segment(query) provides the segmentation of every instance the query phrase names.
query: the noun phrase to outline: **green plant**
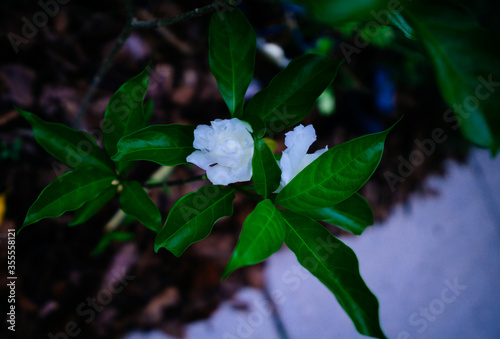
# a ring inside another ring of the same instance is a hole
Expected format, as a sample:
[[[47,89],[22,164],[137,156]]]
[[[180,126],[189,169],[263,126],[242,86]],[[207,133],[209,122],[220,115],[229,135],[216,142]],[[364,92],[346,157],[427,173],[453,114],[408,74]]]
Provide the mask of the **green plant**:
[[[383,132],[364,136],[315,154],[306,154],[312,139],[299,156],[290,154],[288,159],[303,167],[296,169],[285,181],[285,153],[279,163],[263,138],[294,126],[308,115],[316,100],[332,82],[341,63],[322,55],[306,54],[295,59],[245,105],[244,95],[252,79],[255,61],[256,40],[254,31],[242,12],[233,7],[230,11],[213,14],[209,34],[209,64],[230,114],[224,124],[244,124],[241,134],[247,133],[250,138],[244,142],[250,155],[251,184],[244,186],[231,179],[223,185],[209,184],[180,198],[171,209],[163,227],[160,212],[139,182],[127,179],[127,174],[138,160],[151,161],[164,166],[186,165],[194,152],[209,157],[207,149],[197,147],[195,126],[175,124],[147,126],[152,114],[152,103],[143,104],[149,83],[149,67],[120,87],[110,100],[104,116],[102,131],[104,148],[100,148],[92,135],[55,123],[49,123],[17,107],[18,112],[31,124],[36,141],[49,153],[73,170],[58,177],[44,189],[28,211],[22,228],[45,218],[57,217],[68,211],[76,211],[72,225],[85,222],[118,193],[122,211],[156,233],[155,250],[165,248],[178,257],[192,244],[208,236],[217,220],[233,213],[232,203],[237,191],[249,196],[258,202],[243,224],[242,232],[233,254],[223,274],[223,279],[236,269],[265,260],[285,243],[296,255],[298,261],[332,291],[360,333],[379,338],[385,337],[379,323],[378,302],[361,277],[356,256],[352,250],[331,234],[319,221],[332,223],[358,235],[373,222],[373,213],[367,202],[357,192],[373,174],[382,156],[385,139],[392,127]],[[214,161],[207,167],[222,166],[222,160]],[[237,169],[234,165],[224,165],[226,171]],[[125,233],[117,238],[129,239]],[[225,155],[216,152],[219,160]],[[293,131],[298,134],[303,126]],[[289,150],[294,147],[290,141]]]
[[[478,146],[490,149],[493,156],[500,148],[500,102],[497,91],[500,84],[500,55],[498,47],[498,34],[481,19],[491,8],[491,4],[483,0],[472,3],[464,0],[455,1],[443,0],[434,1],[426,0],[419,1],[391,0],[387,1],[377,0],[357,0],[353,1],[337,0],[321,0],[315,1],[291,0],[303,5],[315,20],[329,26],[338,27],[348,23],[358,25],[362,28],[352,44],[345,42],[340,43],[340,49],[348,61],[370,43],[377,43],[387,27],[391,26],[399,30],[408,38],[418,42],[427,56],[434,69],[436,80],[443,98],[450,108],[443,115],[444,122],[451,123],[453,129],[460,129],[467,139]]]

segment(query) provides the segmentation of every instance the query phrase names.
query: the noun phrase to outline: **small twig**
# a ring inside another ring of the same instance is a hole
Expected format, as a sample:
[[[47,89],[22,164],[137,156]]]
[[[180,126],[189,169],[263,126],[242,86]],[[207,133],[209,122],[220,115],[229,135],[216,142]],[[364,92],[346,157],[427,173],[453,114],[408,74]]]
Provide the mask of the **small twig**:
[[[272,298],[271,294],[267,286],[265,284],[263,287],[263,293],[265,298],[271,305],[271,310],[272,314],[273,322],[280,338],[281,339],[289,339],[289,337],[283,322],[279,313],[278,308],[276,304]]]
[[[222,6],[217,1],[209,5],[199,8],[193,10],[179,15],[174,17],[169,18],[150,21],[137,21],[133,23],[133,28],[155,28],[163,26],[167,26],[178,22],[184,20],[210,13],[217,9],[217,7]]]
[[[234,188],[237,191],[258,202],[261,202],[263,199],[258,196],[251,193],[247,190],[241,186],[234,184],[230,184],[230,186]]]
[[[133,16],[133,12],[131,0],[125,0],[125,6],[127,18],[126,24],[116,41],[109,55],[106,57],[97,73],[94,77],[90,86],[84,98],[81,107],[73,124],[74,128],[78,128],[82,118],[91,100],[97,89],[98,85],[114,59],[134,29],[139,28],[155,28],[170,25],[178,22],[184,20],[210,13],[216,10],[222,6],[221,1],[216,1],[211,4],[170,18],[150,21],[137,21]],[[229,2],[226,6],[230,6]]]
[[[105,59],[96,75],[95,75],[89,88],[85,96],[77,116],[74,122],[73,127],[78,128],[81,120],[93,96],[97,89],[98,85],[114,59],[132,32],[132,21],[129,21],[124,28],[117,39],[111,51]]]
[[[170,30],[166,27],[162,26],[157,28],[157,33],[161,36],[170,44],[176,47],[183,53],[189,55],[193,54],[193,50],[189,44],[183,41],[175,35],[175,33]],[[156,20],[156,18],[146,10],[137,10],[136,18],[140,20],[151,21]]]
[[[164,187],[177,186],[192,182],[204,180],[208,180],[207,179],[205,174],[186,179],[180,180],[164,181],[166,182],[154,183],[146,184],[143,186],[147,188]]]

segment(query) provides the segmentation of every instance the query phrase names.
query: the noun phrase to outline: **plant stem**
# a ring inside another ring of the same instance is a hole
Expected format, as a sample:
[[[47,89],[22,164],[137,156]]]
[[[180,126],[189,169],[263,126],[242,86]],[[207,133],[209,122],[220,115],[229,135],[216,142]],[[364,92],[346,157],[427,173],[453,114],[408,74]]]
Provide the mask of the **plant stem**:
[[[266,284],[264,284],[263,288],[263,292],[264,296],[268,301],[271,305],[273,322],[280,338],[281,339],[289,339],[289,337],[283,322],[280,315],[276,304],[272,298],[271,294]]]
[[[230,184],[230,186],[234,188],[237,191],[258,202],[261,202],[263,199],[260,197],[251,193],[247,190],[241,186],[234,184]]]
[[[134,28],[155,28],[163,26],[167,26],[178,22],[198,16],[201,16],[205,14],[210,13],[217,9],[217,7],[222,6],[217,1],[209,5],[199,8],[193,10],[170,18],[151,21],[136,21],[132,24]]]
[[[97,87],[101,80],[104,75],[109,68],[112,62],[132,32],[132,21],[128,21],[126,25],[115,42],[115,43],[111,51],[105,59],[96,75],[95,75],[89,88],[85,96],[77,116],[75,120],[73,125],[76,129],[79,127],[81,120],[93,96],[97,89]]]
[[[115,57],[121,49],[126,41],[129,37],[134,29],[139,28],[156,28],[169,25],[188,19],[210,13],[218,9],[226,10],[227,6],[231,6],[230,1],[226,2],[222,2],[218,0],[211,4],[170,18],[150,21],[138,21],[133,17],[133,13],[131,0],[125,0],[125,6],[127,21],[125,26],[116,41],[111,51],[104,60],[100,68],[94,77],[90,86],[84,98],[81,106],[73,125],[73,127],[78,128],[82,118],[102,78],[110,66]]]
[[[175,180],[158,183],[146,184],[145,183],[144,187],[149,188],[162,187],[177,186],[192,182],[204,180],[207,180],[205,174],[186,179],[180,180]]]

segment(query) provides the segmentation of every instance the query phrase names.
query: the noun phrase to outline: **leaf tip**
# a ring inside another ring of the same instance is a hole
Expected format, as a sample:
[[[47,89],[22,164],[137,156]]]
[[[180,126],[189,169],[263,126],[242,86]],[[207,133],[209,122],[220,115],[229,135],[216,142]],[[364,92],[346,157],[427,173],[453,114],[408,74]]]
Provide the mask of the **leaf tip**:
[[[167,249],[178,258],[181,257],[185,250],[186,249],[178,249],[170,248],[172,249]]]
[[[14,109],[24,118],[27,120],[28,120],[29,115],[31,115],[31,113],[28,113],[30,112],[25,111],[16,105],[13,105]]]
[[[359,236],[363,234],[361,233],[363,233],[365,229],[360,229],[362,230],[353,230],[351,231],[353,235]]]
[[[114,161],[120,161],[123,156],[123,152],[119,150],[114,154],[114,155],[109,158]]]
[[[235,270],[231,268],[229,264],[228,264],[225,269],[221,276],[221,280],[223,281],[227,279],[227,277]]]
[[[25,228],[25,227],[34,223],[35,222],[31,220],[27,217],[26,217],[23,223],[17,232],[17,234],[19,234],[21,230]]]
[[[157,244],[156,242],[154,245],[154,249],[155,253],[159,253],[157,252],[162,248],[164,248],[173,254],[174,256],[179,257],[183,254],[184,250],[180,249],[170,248],[166,246],[169,246],[165,243]]]
[[[500,149],[500,144],[496,144],[494,145],[490,148],[490,152],[491,158],[493,158],[497,156]]]
[[[389,133],[404,117],[404,115],[402,115],[397,121],[386,130],[386,133]]]
[[[81,222],[79,222],[79,221],[75,219],[75,220],[72,221],[67,225],[71,227],[74,226],[81,224]]]

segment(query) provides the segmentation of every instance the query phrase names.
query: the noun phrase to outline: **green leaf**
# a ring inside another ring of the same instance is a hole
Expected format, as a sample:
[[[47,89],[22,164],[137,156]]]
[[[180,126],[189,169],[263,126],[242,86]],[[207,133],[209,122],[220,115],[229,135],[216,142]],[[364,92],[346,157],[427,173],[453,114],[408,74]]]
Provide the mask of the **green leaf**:
[[[296,256],[299,263],[323,283],[335,296],[339,303],[346,312],[353,322],[358,332],[364,335],[379,338],[386,338],[380,327],[378,310],[379,306],[378,301],[374,294],[368,289],[359,272],[358,261],[354,252],[342,242],[336,238],[319,223],[307,217],[298,215],[289,211],[280,210],[288,227],[285,243]]]
[[[275,76],[267,87],[259,92],[251,98],[245,110],[244,119],[251,122],[255,121],[255,117],[260,117],[266,124],[269,133],[276,133],[296,124],[305,118],[310,112],[313,107],[316,100],[333,80],[342,61],[336,61],[324,56],[312,54],[306,54],[291,61],[287,67]]]
[[[244,103],[244,97],[248,87],[252,79],[254,70],[256,46],[256,37],[255,32],[243,13],[239,9],[235,8],[230,11],[213,13],[211,20],[209,30],[209,61],[210,69],[217,82],[219,90],[225,102],[228,107],[232,117],[241,117]]]
[[[253,136],[256,138],[261,138],[265,136],[266,130],[266,123],[261,117],[253,115],[250,120],[245,120],[251,125],[253,132]]]
[[[106,248],[114,241],[127,241],[133,239],[134,235],[133,233],[115,231],[117,232],[112,232],[108,233],[101,239],[96,247],[92,250],[91,254],[92,258],[98,256],[103,253]]]
[[[316,220],[321,220],[344,229],[356,235],[360,235],[366,228],[374,223],[374,217],[372,209],[368,203],[359,193],[355,193],[355,194],[343,201],[331,207],[301,212],[301,214],[308,216]]]
[[[469,9],[476,7],[479,2],[439,0],[425,0],[402,3],[377,0],[321,0],[311,1],[299,0],[318,21],[336,26],[343,21],[362,21],[398,27],[408,38],[419,40],[434,66],[437,81],[444,99],[455,113],[456,117],[445,112],[443,116],[444,121],[452,124],[453,129],[459,128],[468,139],[479,146],[490,148],[494,155],[500,147],[500,96],[496,93],[500,84],[500,51],[498,47],[500,41],[498,34],[484,27],[477,19],[481,15],[476,15]]]
[[[106,171],[114,173],[114,167],[112,162],[104,150],[97,145],[93,136],[88,133],[70,128],[62,124],[46,122],[33,114],[16,107],[16,109],[32,126],[35,139],[46,151],[68,167],[75,169],[80,169],[86,167],[93,167],[102,171]]]
[[[377,18],[372,13],[379,14],[381,9],[386,9],[390,6],[400,7],[399,2],[389,2],[381,0],[352,0],[348,1],[342,0],[317,0],[313,1],[301,0],[294,1],[302,4],[315,19],[323,23],[334,24],[350,21],[372,21]]]
[[[240,237],[232,256],[221,278],[224,279],[236,269],[241,267],[258,263],[266,259],[275,252],[280,249],[285,238],[285,227],[283,219],[281,215],[269,199],[260,202],[252,212],[248,216],[244,223]]]
[[[150,122],[153,116],[154,112],[154,100],[151,98],[145,103],[143,108],[144,114],[144,122],[143,127],[147,127]]]
[[[190,193],[184,196],[175,203],[168,215],[165,225],[158,234],[155,240],[155,249],[156,253],[162,246],[178,257],[192,244],[205,238],[209,235],[216,221],[225,216],[229,216],[233,214],[232,202],[235,196],[235,192],[233,188],[225,186],[213,185],[207,185],[200,188],[198,191]]]
[[[145,160],[155,162],[161,165],[168,166],[173,166],[186,163],[186,157],[194,151],[193,145],[194,137],[194,126],[190,125],[172,124],[168,125],[157,125],[149,126],[122,138],[118,143],[118,153],[111,158],[116,161],[122,161]]]
[[[120,205],[124,213],[133,217],[146,227],[156,232],[160,230],[161,226],[161,216],[159,210],[139,182],[135,181],[127,181],[122,183],[123,187],[122,191],[120,193]]]
[[[87,202],[95,198],[110,187],[113,180],[115,180],[115,176],[108,172],[76,170],[64,174],[58,177],[47,186],[40,194],[28,211],[25,220],[21,229],[42,219],[58,217],[67,211],[77,210]]]
[[[348,198],[360,189],[372,175],[379,163],[382,156],[385,138],[392,127],[385,131],[364,136],[333,147],[320,156],[295,176],[278,194],[275,203],[283,207],[293,210],[314,210],[332,206],[341,202]]]
[[[453,128],[460,127],[464,135],[474,143],[480,146],[489,148],[495,153],[500,146],[500,97],[497,92],[500,85],[500,51],[498,47],[500,42],[497,36],[479,24],[473,14],[458,4],[449,1],[423,2],[419,1],[401,13],[408,23],[414,30],[416,37],[422,44],[434,66],[438,83],[443,97],[456,114],[456,120],[445,113],[443,118],[447,122],[453,122]]]
[[[254,145],[254,154],[252,160],[252,164],[253,180],[256,192],[266,198],[271,193],[277,189],[280,183],[281,175],[281,170],[272,152],[267,144],[261,140],[255,140]]]
[[[145,95],[149,86],[149,75],[150,67],[148,66],[140,74],[129,80],[120,87],[111,98],[109,102],[106,110],[102,128],[104,144],[107,151],[110,156],[114,155],[117,150],[117,142],[123,137],[141,128],[146,124],[143,108],[143,103]],[[120,173],[126,165],[125,161],[121,160],[116,164]]]
[[[75,215],[73,220],[69,224],[69,226],[72,226],[80,224],[90,219],[94,215],[106,204],[116,195],[117,185],[112,185],[112,186],[103,191],[100,195],[93,199],[87,202],[81,207],[75,211]]]

